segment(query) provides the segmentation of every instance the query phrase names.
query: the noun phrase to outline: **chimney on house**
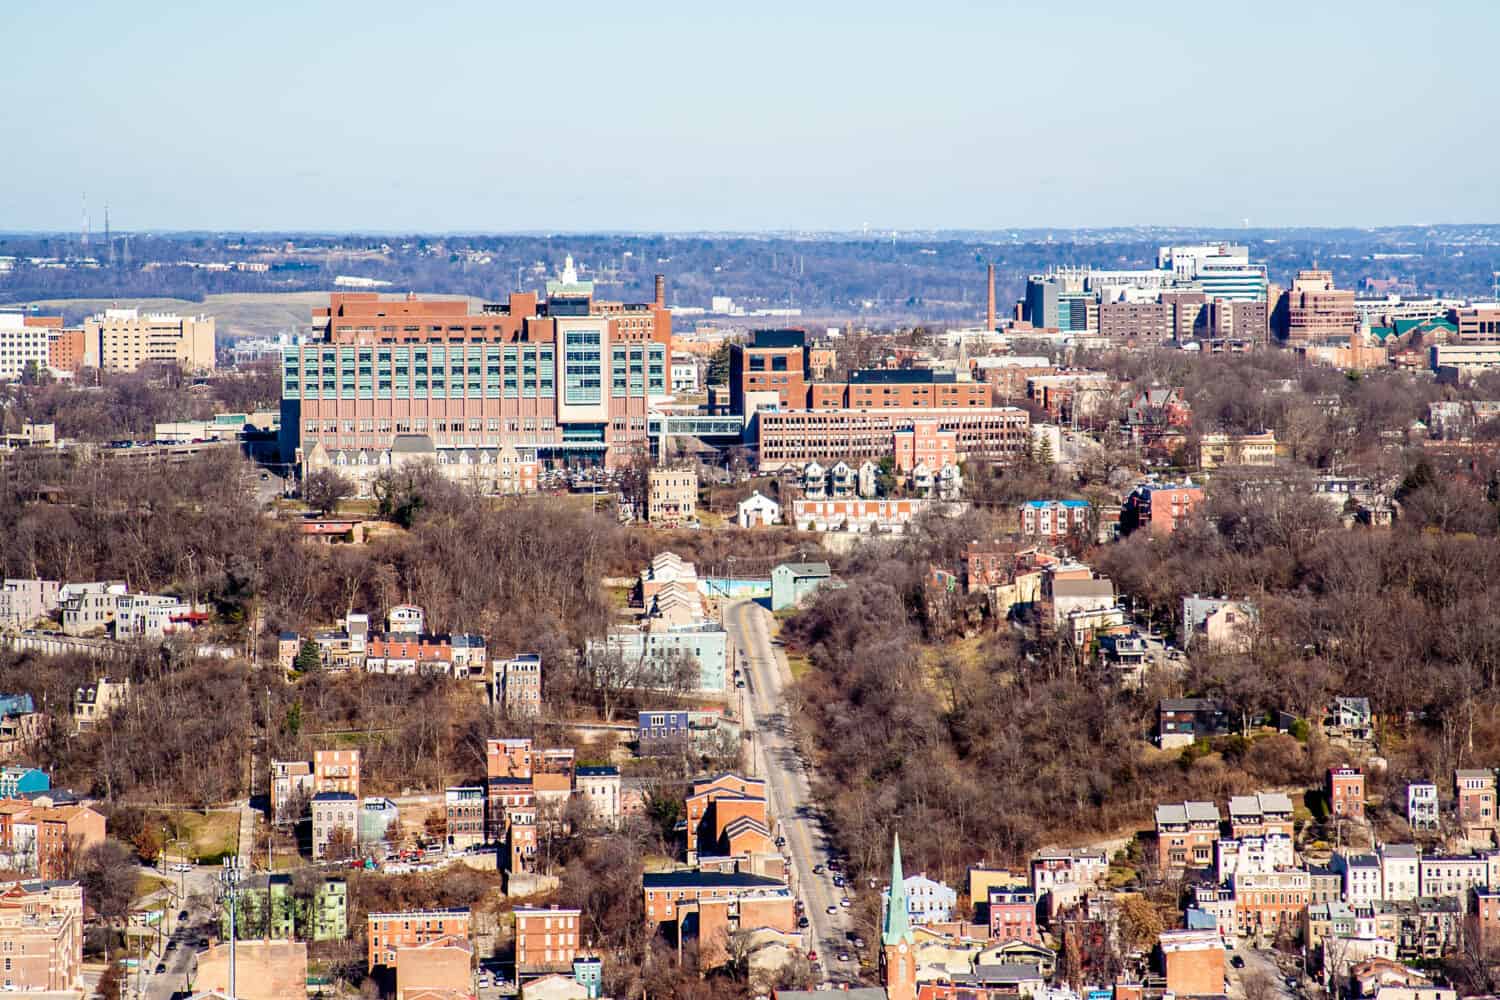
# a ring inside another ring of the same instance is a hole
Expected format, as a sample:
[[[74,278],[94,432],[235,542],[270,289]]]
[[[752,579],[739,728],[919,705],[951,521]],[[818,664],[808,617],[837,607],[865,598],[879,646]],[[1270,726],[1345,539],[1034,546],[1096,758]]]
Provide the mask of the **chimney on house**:
[[[663,274],[659,273],[655,275],[654,286],[655,292],[654,303],[657,308],[665,308],[665,278]]]
[[[986,331],[994,331],[996,324],[995,274],[994,264],[988,264],[987,269],[987,284]]]

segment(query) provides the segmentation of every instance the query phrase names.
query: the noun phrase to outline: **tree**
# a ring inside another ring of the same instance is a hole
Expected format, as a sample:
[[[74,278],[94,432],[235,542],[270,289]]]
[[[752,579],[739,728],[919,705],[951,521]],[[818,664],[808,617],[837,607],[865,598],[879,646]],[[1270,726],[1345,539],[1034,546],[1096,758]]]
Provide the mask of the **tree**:
[[[127,847],[114,839],[107,839],[83,851],[75,868],[75,875],[81,883],[89,903],[106,923],[123,921],[128,915],[135,893],[137,877],[134,853]]]
[[[123,993],[126,979],[123,966],[119,961],[111,961],[99,979],[96,989],[96,994],[104,1000],[121,1000]]]
[[[303,641],[294,662],[295,668],[300,672],[306,674],[316,672],[321,669],[321,654],[317,643],[312,640],[308,639]],[[300,729],[300,709],[297,714],[297,723]]]
[[[334,511],[340,502],[355,495],[353,483],[348,479],[331,470],[320,470],[310,474],[305,478],[302,489],[304,501],[315,510],[325,515]]]
[[[354,857],[356,845],[354,834],[347,826],[339,825],[330,831],[324,850],[324,857],[331,860],[346,860]]]

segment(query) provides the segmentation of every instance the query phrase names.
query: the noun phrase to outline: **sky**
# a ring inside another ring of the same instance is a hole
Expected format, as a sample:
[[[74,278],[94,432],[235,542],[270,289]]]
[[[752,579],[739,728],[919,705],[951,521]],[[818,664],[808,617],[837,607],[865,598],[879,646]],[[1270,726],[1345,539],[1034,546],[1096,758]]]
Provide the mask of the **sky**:
[[[643,2],[257,0],[253,3],[6,0],[0,6],[0,230],[78,230],[86,201],[97,230],[107,201],[115,230],[506,231],[860,230],[1153,225],[1356,226],[1500,221],[1500,74],[1494,66],[1500,10],[1497,0],[1283,0],[1136,4],[1090,0]]]

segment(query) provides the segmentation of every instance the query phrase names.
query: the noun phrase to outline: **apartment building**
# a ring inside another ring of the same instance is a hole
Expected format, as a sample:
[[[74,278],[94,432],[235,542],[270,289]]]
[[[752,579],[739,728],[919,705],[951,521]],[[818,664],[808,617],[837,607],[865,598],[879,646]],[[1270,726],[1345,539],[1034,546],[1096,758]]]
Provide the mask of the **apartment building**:
[[[1420,895],[1434,897],[1449,896],[1465,898],[1471,889],[1500,886],[1500,857],[1495,855],[1434,855],[1421,856],[1419,860]]]
[[[1421,895],[1420,876],[1420,850],[1413,844],[1388,844],[1380,847],[1378,854],[1381,866],[1382,899],[1389,901],[1404,901],[1416,899]]]
[[[987,905],[989,921],[989,936],[992,941],[1021,941],[1040,945],[1042,941],[1037,921],[1037,894],[1029,889],[1006,889],[993,887],[988,890]]]
[[[1161,932],[1159,946],[1162,953],[1167,990],[1178,996],[1218,996],[1224,994],[1225,970],[1225,951],[1223,941],[1216,930],[1175,929]]]
[[[895,470],[899,475],[910,475],[921,466],[936,470],[958,462],[958,440],[956,432],[942,430],[936,421],[920,420],[913,422],[909,429],[894,431],[892,444]]]
[[[84,367],[86,338],[83,328],[50,328],[48,332],[47,357],[47,366],[57,372],[76,374]]]
[[[647,507],[649,524],[668,527],[691,523],[697,519],[696,508],[698,496],[698,478],[696,469],[689,467],[660,467],[649,470],[647,477]]]
[[[1216,803],[1200,801],[1157,805],[1155,812],[1155,820],[1159,868],[1164,873],[1191,868],[1207,869],[1214,864],[1214,846],[1219,838],[1221,817]]]
[[[355,796],[346,792],[326,791],[313,794],[311,801],[312,833],[312,855],[315,860],[320,860],[330,855],[330,847],[337,830],[347,835],[346,843],[348,850],[353,850],[358,842],[360,802]]]
[[[500,687],[494,700],[511,719],[540,716],[542,704],[541,680],[542,666],[540,656],[534,653],[523,653],[506,660],[496,662],[494,670],[495,683]]]
[[[0,985],[4,991],[53,993],[72,996],[87,993],[82,978],[83,926],[83,890],[77,882],[69,881],[12,883],[0,891],[0,954],[3,958]]]
[[[1353,906],[1366,905],[1380,901],[1383,897],[1383,883],[1381,857],[1370,853],[1348,854],[1334,852],[1331,867],[1342,875],[1344,901]]]
[[[1203,490],[1189,481],[1182,484],[1160,484],[1150,483],[1139,486],[1128,495],[1122,507],[1120,524],[1121,532],[1127,534],[1135,530],[1146,529],[1157,535],[1168,535],[1189,518],[1205,499]]]
[[[841,410],[990,408],[993,404],[992,388],[985,382],[959,381],[955,373],[926,368],[877,368],[853,370],[847,383],[814,383],[809,386],[806,407],[811,410]]]
[[[1309,877],[1307,871],[1294,869],[1269,872],[1241,872],[1234,877],[1233,884],[1237,933],[1242,936],[1255,936],[1263,940],[1272,940],[1284,931],[1291,933],[1299,929],[1309,900]]]
[[[382,297],[373,293],[338,293],[313,318],[322,329],[320,339],[283,352],[282,451],[314,465],[362,467],[399,465],[409,450],[452,470],[465,453],[481,452],[472,471],[480,475],[485,456],[506,445],[533,461],[591,460],[620,466],[646,445],[647,400],[666,396],[671,320],[663,302],[625,305],[596,300],[589,282],[554,282],[544,302],[533,293],[512,293],[505,305],[488,305],[472,314],[464,301]]]
[[[519,907],[514,910],[515,928],[515,955],[518,976],[530,976],[570,969],[579,952],[581,910],[552,907]]]
[[[1018,516],[1020,530],[1023,535],[1053,542],[1059,541],[1074,533],[1081,537],[1088,537],[1091,506],[1087,500],[1029,500],[1019,505]]]
[[[621,816],[621,777],[619,768],[613,765],[578,766],[574,773],[574,794],[589,804],[592,817],[597,823],[607,826],[616,826]]]
[[[1111,339],[1155,344],[1174,339],[1175,332],[1173,307],[1169,303],[1159,302],[1102,302],[1098,309],[1100,335]]]
[[[0,628],[24,628],[55,611],[60,603],[60,582],[38,579],[5,579],[0,585]]]
[[[685,802],[687,856],[689,863],[695,863],[700,852],[718,853],[724,833],[732,822],[742,817],[752,818],[767,827],[770,821],[765,782],[760,779],[748,778],[728,772],[707,780],[695,782]]]
[[[360,797],[361,750],[353,749],[315,751],[312,766],[314,793],[332,792],[345,793],[356,799]]]
[[[85,320],[83,326],[83,366],[114,372],[134,372],[149,364],[169,364],[191,372],[213,370],[216,360],[215,319],[206,315],[188,317],[170,313],[143,313],[136,308],[108,309]]]
[[[485,789],[480,786],[456,786],[445,789],[446,847],[451,851],[461,851],[485,843],[485,818],[486,796]]]
[[[648,925],[678,922],[683,915],[700,911],[700,904],[733,903],[738,910],[743,925],[750,927],[774,925],[786,931],[795,930],[794,905],[792,894],[784,881],[773,877],[729,871],[689,870],[668,872],[648,872],[641,877]],[[743,918],[757,908],[754,904],[763,904],[774,918],[746,923]]]
[[[301,815],[294,815],[291,806],[295,798],[303,797],[310,798],[314,790],[314,783],[311,763],[307,761],[272,761],[271,808],[275,822],[281,824],[301,820]]]
[[[378,966],[396,967],[398,949],[420,946],[441,938],[456,937],[466,940],[470,939],[470,912],[468,908],[453,909],[372,913],[367,914],[367,967],[372,970]]]

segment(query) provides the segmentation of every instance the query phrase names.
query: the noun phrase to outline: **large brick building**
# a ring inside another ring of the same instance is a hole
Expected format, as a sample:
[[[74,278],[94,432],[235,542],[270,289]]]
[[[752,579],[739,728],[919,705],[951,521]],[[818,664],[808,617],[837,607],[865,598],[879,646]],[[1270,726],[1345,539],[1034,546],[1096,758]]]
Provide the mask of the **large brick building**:
[[[470,912],[466,907],[457,909],[374,913],[367,914],[367,965],[370,970],[378,966],[395,967],[398,949],[420,946],[445,937],[457,937],[467,940],[470,935]]]
[[[382,297],[372,293],[335,293],[313,319],[323,330],[319,341],[285,349],[283,359],[282,452],[300,461],[336,469],[392,465],[398,440],[444,467],[470,460],[481,466],[501,449],[514,448],[523,461],[580,461],[621,465],[646,444],[647,399],[667,395],[671,322],[663,301],[626,305],[594,299],[592,285],[566,273],[563,281],[551,283],[545,301],[533,293],[511,293],[506,304],[487,305],[473,314],[464,301]]]
[[[570,969],[580,947],[581,910],[553,907],[517,907],[514,912],[515,924],[515,949],[516,969],[519,976],[533,975]]]
[[[0,986],[6,991],[50,991],[70,995],[69,991],[82,990],[83,891],[77,882],[55,882],[15,883],[0,891],[0,954],[3,958]]]
[[[934,408],[853,410],[847,409],[757,413],[755,420],[758,427],[758,463],[761,470],[774,471],[788,465],[801,466],[812,460],[827,463],[842,460],[855,464],[868,459],[876,461],[895,452],[895,433],[911,431],[918,422],[936,424],[936,431],[954,434],[954,453],[961,459],[980,456],[1005,461],[1018,461],[1028,453],[1031,426],[1026,411],[1013,407]]]
[[[805,332],[797,329],[754,331],[747,342],[730,346],[729,368],[730,407],[733,414],[747,413],[747,394],[776,392],[778,406],[783,409],[799,409],[805,406],[810,380],[809,355]]]

